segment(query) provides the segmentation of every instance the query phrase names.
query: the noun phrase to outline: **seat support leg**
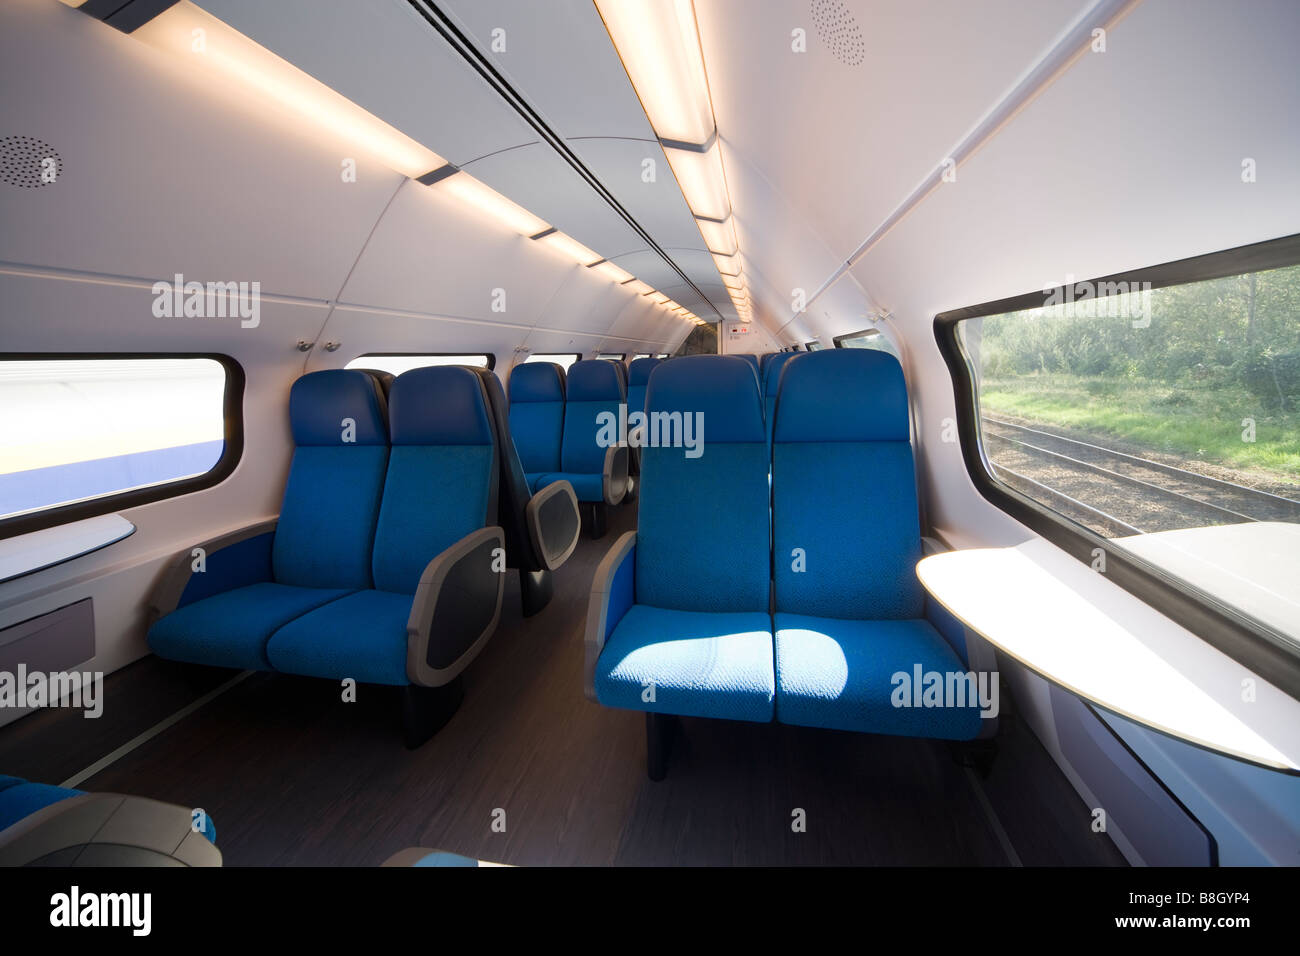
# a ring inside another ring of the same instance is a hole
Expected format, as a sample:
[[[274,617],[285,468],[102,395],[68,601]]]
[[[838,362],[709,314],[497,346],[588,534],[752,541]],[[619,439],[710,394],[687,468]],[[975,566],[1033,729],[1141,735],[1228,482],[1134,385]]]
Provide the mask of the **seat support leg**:
[[[521,568],[519,574],[520,592],[523,617],[530,617],[545,608],[552,598],[554,590],[553,575],[549,570],[528,571]]]
[[[590,503],[585,515],[587,535],[593,540],[602,538],[605,534],[607,529],[607,505],[603,502]]]
[[[658,782],[665,778],[674,735],[677,729],[677,722],[674,716],[665,714],[646,712],[647,749],[647,772],[650,780]]]
[[[405,746],[409,749],[417,749],[446,725],[459,707],[463,699],[463,681],[458,677],[447,684],[436,688],[408,685],[402,688],[402,723]]]

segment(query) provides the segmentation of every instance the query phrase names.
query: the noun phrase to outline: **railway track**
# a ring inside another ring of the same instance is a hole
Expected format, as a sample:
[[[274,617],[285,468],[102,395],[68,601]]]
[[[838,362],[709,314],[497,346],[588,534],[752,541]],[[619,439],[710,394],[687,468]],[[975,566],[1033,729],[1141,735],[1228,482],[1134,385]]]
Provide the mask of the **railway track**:
[[[1300,523],[1300,501],[1038,429],[986,416],[981,422],[989,460],[996,473],[1019,491],[1050,503],[1071,518],[1107,536],[1114,536],[1251,521],[1287,521]]]

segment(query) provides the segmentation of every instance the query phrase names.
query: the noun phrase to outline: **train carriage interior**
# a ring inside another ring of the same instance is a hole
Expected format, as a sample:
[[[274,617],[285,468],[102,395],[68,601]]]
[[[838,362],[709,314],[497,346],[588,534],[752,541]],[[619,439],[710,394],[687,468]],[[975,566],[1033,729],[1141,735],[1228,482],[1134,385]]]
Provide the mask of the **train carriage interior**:
[[[0,865],[225,868],[230,886],[257,867],[379,867],[1282,867],[1300,865],[1300,4],[1276,0],[3,0],[0,20]]]

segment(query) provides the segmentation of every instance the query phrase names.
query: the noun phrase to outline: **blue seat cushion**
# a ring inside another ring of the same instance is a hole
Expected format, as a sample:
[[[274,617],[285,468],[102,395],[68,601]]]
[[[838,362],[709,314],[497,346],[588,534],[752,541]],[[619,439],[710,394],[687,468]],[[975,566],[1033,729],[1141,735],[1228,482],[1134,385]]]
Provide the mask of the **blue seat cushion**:
[[[214,666],[261,670],[271,670],[265,651],[268,640],[277,630],[296,618],[350,593],[348,589],[316,589],[267,582],[234,589],[184,606],[160,619],[148,630],[149,647],[160,657]]]
[[[906,698],[914,706],[895,706],[893,700],[897,686],[892,676],[901,672],[908,676],[910,688],[919,664],[922,676],[933,671],[945,676],[967,671],[949,644],[925,620],[847,620],[777,613],[775,617],[776,716],[781,723],[882,734],[961,740],[973,739],[981,730],[980,704],[961,706],[915,706],[918,700],[909,693]]]
[[[768,722],[773,719],[774,680],[771,618],[764,612],[699,612],[663,609],[645,605],[633,605],[614,629],[597,662],[594,683],[598,699],[605,706],[689,716]],[[655,701],[643,700],[643,694],[652,683]]]
[[[577,499],[582,502],[601,502],[605,501],[603,475],[596,474],[553,473],[538,476],[534,492],[562,480],[568,480],[573,486]]]
[[[81,795],[82,791],[44,784],[27,782],[7,776],[3,781],[12,781],[9,785],[0,784],[0,831],[1,831],[49,805],[73,797]]]
[[[542,487],[544,482],[551,477],[551,473],[527,473],[525,477],[530,493],[534,493]]]
[[[287,623],[273,634],[266,647],[267,658],[275,670],[293,674],[339,680],[350,678],[363,683],[405,685],[409,683],[406,666],[407,652],[407,624],[413,601],[412,595],[375,590],[357,592]]]

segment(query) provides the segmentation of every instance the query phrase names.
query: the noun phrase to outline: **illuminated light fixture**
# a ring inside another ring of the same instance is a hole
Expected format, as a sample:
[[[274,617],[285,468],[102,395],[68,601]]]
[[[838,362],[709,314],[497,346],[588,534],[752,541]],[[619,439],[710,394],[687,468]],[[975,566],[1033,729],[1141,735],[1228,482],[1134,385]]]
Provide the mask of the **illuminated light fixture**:
[[[180,1],[131,33],[153,48],[184,58],[186,62],[207,69],[225,84],[271,99],[287,111],[326,130],[355,147],[377,157],[398,172],[414,179],[447,163],[442,157],[187,0]]]
[[[590,266],[591,269],[598,272],[613,281],[621,284],[635,279],[632,275],[608,260],[603,260]]]
[[[731,292],[744,290],[746,284],[743,276],[731,276],[723,273],[723,285]]]
[[[646,295],[656,304],[661,305],[669,301],[668,296],[653,290]]]
[[[738,256],[725,256],[717,254],[713,254],[713,258],[720,273],[723,277],[730,277],[734,278],[739,277],[742,271],[740,261]]]
[[[738,251],[738,243],[732,219],[728,219],[722,222],[701,218],[697,218],[697,224],[710,252],[726,256],[735,256]]]
[[[627,282],[623,283],[623,287],[638,295],[645,295],[655,291],[648,284],[635,278]]]
[[[715,126],[704,63],[691,0],[596,0],[596,5],[659,138],[686,143],[704,143],[713,136]]]
[[[703,152],[687,149],[667,147],[665,152],[688,205],[696,217],[721,221],[730,217],[731,209],[726,180],[724,175],[719,144],[715,139],[709,148]]]
[[[592,266],[602,261],[602,257],[566,234],[553,229],[532,237],[584,266]]]
[[[548,224],[512,201],[466,173],[460,172],[438,182],[435,188],[445,191],[523,236],[531,237],[550,229]]]

